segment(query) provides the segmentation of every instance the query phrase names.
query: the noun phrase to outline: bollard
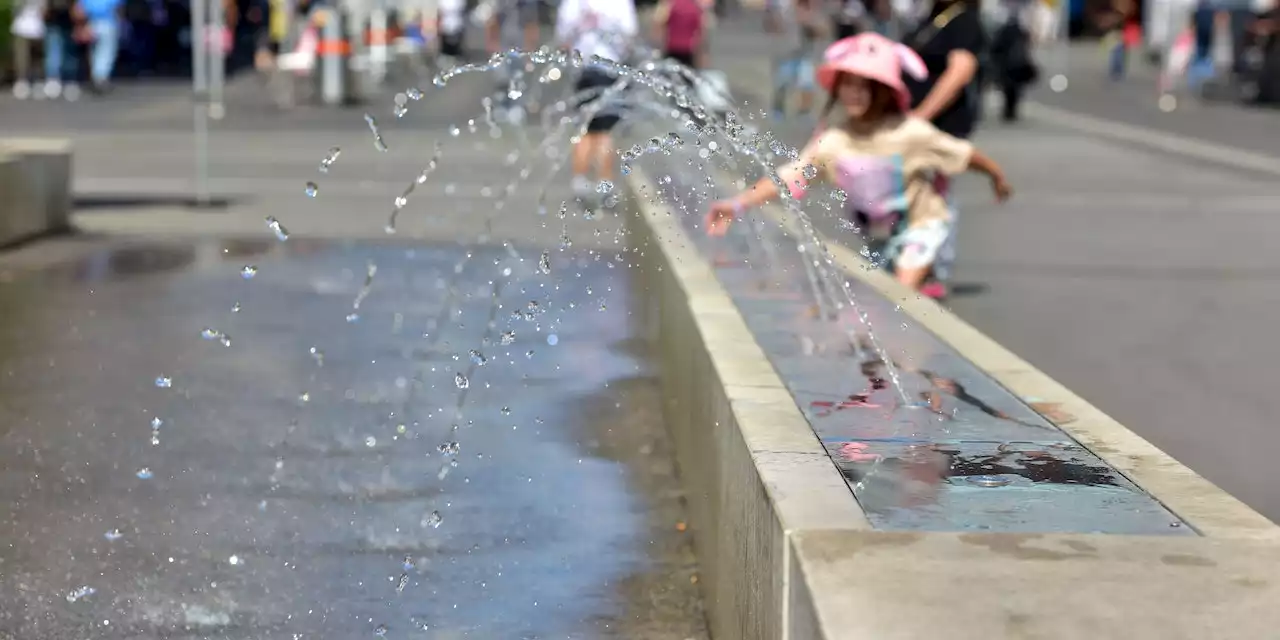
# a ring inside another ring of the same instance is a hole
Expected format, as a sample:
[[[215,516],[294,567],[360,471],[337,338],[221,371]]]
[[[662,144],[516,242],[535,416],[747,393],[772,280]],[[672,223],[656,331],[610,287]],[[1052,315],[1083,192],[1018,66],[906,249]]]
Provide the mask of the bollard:
[[[317,11],[316,20],[320,35],[320,39],[317,52],[317,79],[320,85],[319,91],[323,105],[338,106],[348,103],[349,95],[347,69],[351,51],[345,23],[345,16],[340,10],[328,8]]]

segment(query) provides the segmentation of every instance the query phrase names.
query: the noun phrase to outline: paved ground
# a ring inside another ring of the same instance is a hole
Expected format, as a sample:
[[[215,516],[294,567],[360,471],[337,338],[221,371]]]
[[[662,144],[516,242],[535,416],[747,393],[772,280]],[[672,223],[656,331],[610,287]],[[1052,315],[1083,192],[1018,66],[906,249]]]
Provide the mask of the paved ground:
[[[307,111],[304,120],[236,108],[215,134],[211,155],[212,193],[229,201],[221,210],[190,210],[192,151],[177,113],[138,119],[126,100],[5,111],[6,131],[68,133],[76,141],[77,224],[85,234],[30,244],[0,255],[0,386],[4,476],[0,592],[0,638],[332,638],[417,635],[442,638],[706,638],[690,538],[683,530],[681,493],[660,415],[654,374],[632,332],[628,264],[616,215],[556,214],[566,195],[562,179],[551,184],[542,216],[535,199],[553,168],[548,149],[532,149],[512,130],[492,137],[479,104],[489,84],[463,82],[427,96],[402,119],[392,116],[390,99],[373,104],[388,151],[379,152],[360,112]],[[384,231],[396,199],[428,165],[439,142],[440,167],[406,199],[394,237]],[[283,243],[267,228],[266,216],[276,217],[292,235]],[[368,264],[378,267],[367,296],[357,305]],[[342,152],[326,174],[318,166],[334,146]]]
[[[978,144],[1003,163],[1018,194],[1006,207],[995,207],[983,182],[965,178],[960,189],[963,208],[958,276],[963,286],[951,306],[956,313],[1157,445],[1271,517],[1280,521],[1280,495],[1273,492],[1272,452],[1280,447],[1280,437],[1273,428],[1273,371],[1280,357],[1271,319],[1280,315],[1280,300],[1272,283],[1280,272],[1280,259],[1270,246],[1280,230],[1280,156],[1269,173],[1249,172],[1186,155],[1157,151],[1044,117],[1013,126],[990,123],[977,135]],[[1247,151],[1280,153],[1280,113],[1224,105],[1160,113],[1148,88],[1107,86],[1089,69],[1097,63],[1076,57],[1069,90],[1055,96],[1036,95],[1049,106],[1150,130],[1127,129],[1134,139],[1162,137],[1162,132]],[[745,38],[725,38],[717,60],[734,74],[739,95],[758,104],[763,98],[759,77],[768,67],[762,56],[750,57]],[[794,144],[802,143],[812,126],[804,123],[763,124]],[[856,243],[822,208],[815,208],[827,231]],[[728,24],[740,34],[752,32],[752,23]],[[1094,50],[1077,49],[1078,56],[1096,55]]]

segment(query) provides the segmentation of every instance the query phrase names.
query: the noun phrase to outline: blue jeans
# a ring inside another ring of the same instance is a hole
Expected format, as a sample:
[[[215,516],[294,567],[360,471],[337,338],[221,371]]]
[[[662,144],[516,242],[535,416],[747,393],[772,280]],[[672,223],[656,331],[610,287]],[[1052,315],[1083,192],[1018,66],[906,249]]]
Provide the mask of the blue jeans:
[[[1122,80],[1126,74],[1128,46],[1122,41],[1113,46],[1109,58],[1109,75],[1112,80]]]
[[[78,78],[79,69],[77,53],[71,35],[71,29],[50,24],[46,29],[44,41],[44,56],[45,76],[47,81],[75,82]]]
[[[120,25],[116,17],[93,19],[90,23],[94,38],[91,48],[91,79],[96,84],[104,83],[110,80],[118,52],[120,36]]]

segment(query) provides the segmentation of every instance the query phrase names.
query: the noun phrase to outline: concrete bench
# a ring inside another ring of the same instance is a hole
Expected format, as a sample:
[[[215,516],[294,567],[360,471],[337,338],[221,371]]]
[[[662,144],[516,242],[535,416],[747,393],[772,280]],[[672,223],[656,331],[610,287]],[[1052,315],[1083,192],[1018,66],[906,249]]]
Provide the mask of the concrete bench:
[[[21,138],[0,139],[0,247],[48,233],[67,230],[72,205],[71,182],[71,142],[63,139]]]

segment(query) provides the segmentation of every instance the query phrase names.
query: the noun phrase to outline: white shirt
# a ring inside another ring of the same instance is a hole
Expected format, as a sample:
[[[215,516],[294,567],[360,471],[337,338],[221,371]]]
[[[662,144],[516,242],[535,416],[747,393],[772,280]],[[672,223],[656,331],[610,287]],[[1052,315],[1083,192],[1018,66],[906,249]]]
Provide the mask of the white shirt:
[[[437,0],[441,32],[449,35],[460,33],[465,29],[466,11],[466,0]]]
[[[559,42],[579,51],[585,59],[596,56],[617,62],[623,61],[630,42],[638,33],[638,20],[633,0],[562,0],[558,10],[556,29],[556,37]]]

